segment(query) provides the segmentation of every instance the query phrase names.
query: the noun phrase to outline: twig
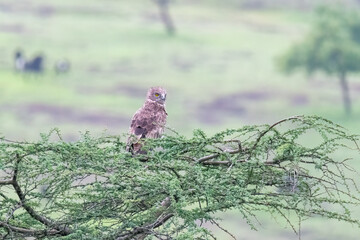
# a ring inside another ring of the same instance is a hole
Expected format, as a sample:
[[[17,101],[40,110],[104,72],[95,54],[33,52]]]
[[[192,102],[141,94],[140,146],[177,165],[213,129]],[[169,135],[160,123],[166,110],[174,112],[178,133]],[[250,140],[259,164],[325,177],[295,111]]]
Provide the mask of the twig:
[[[216,158],[220,155],[220,153],[217,153],[213,154],[199,158],[200,159],[194,160],[198,163],[201,163],[206,161],[209,160]],[[243,150],[240,148],[235,150],[229,151],[225,151],[222,153],[235,154],[239,153]]]
[[[22,205],[23,204],[19,203],[17,204],[13,207],[10,209],[9,210],[9,211],[5,220],[6,223],[8,223],[9,219],[12,218],[16,210],[22,207]]]
[[[220,229],[226,233],[230,236],[235,240],[236,240],[236,237],[227,230],[220,226],[219,222],[218,224],[213,218],[212,220],[209,221],[214,224]]]
[[[256,140],[254,145],[253,146],[250,150],[248,159],[250,159],[251,155],[251,154],[253,151],[257,146],[263,136],[276,126],[284,122],[291,120],[299,119],[304,116],[291,116],[293,117],[286,118],[275,123],[269,127],[269,128],[262,132]]]

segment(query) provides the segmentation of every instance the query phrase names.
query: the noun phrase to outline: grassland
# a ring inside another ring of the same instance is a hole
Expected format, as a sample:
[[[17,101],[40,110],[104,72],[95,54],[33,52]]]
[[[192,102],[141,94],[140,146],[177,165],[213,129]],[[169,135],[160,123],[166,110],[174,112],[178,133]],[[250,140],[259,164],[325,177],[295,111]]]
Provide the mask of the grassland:
[[[184,135],[190,135],[193,129],[201,128],[210,134],[226,128],[236,128],[244,125],[269,123],[291,115],[314,114],[326,117],[344,126],[354,133],[360,133],[360,76],[350,76],[350,91],[353,102],[353,115],[345,118],[337,80],[320,74],[311,78],[301,74],[286,77],[277,70],[276,60],[289,46],[300,39],[310,28],[313,15],[308,11],[286,10],[246,10],[236,7],[199,1],[177,1],[171,10],[177,29],[176,35],[172,37],[167,36],[159,20],[156,6],[150,1],[89,0],[85,3],[80,1],[40,0],[17,1],[2,0],[0,4],[0,133],[11,139],[29,140],[38,138],[40,132],[47,132],[54,127],[60,128],[66,140],[77,140],[78,132],[88,130],[96,135],[106,131],[112,134],[126,134],[131,116],[144,100],[146,89],[154,85],[162,85],[168,89],[167,109],[169,114],[168,125]],[[259,227],[260,232],[254,232],[233,212],[226,214],[225,225],[241,239],[297,239],[289,228],[285,229],[265,216],[261,218],[264,224]],[[314,219],[303,223],[303,239],[358,239],[360,231],[352,226],[323,219]],[[46,72],[41,75],[26,75],[13,72],[13,53],[18,48],[22,48],[28,57],[40,52],[46,57]],[[57,59],[66,58],[71,61],[71,72],[57,76],[52,68]],[[228,237],[219,232],[220,240]]]

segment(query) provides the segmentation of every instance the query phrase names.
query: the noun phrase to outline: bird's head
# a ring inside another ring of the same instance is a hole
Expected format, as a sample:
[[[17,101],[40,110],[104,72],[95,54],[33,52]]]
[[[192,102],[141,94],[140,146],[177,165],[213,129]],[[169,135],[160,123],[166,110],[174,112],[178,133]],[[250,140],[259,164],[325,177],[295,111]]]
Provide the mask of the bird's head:
[[[151,100],[152,101],[156,102],[163,105],[165,103],[166,97],[167,94],[165,89],[161,87],[151,87],[148,92],[147,95],[147,99]]]

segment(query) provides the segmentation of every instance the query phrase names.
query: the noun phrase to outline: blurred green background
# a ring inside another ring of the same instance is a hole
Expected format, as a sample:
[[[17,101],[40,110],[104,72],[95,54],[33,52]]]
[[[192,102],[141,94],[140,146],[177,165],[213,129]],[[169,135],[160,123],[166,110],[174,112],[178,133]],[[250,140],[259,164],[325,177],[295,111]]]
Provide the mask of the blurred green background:
[[[93,0],[81,1],[59,0],[0,0],[0,133],[12,140],[33,140],[39,138],[39,133],[58,127],[67,141],[76,140],[80,133],[88,130],[94,135],[100,135],[105,131],[110,134],[123,134],[127,132],[132,114],[143,104],[148,87],[160,85],[167,89],[168,126],[185,135],[189,136],[195,128],[200,128],[211,134],[227,128],[238,128],[248,124],[270,124],[277,120],[293,115],[320,115],[342,125],[355,134],[360,133],[360,75],[349,75],[350,94],[354,109],[350,116],[345,115],[337,78],[319,74],[310,77],[300,72],[293,75],[284,75],[278,70],[277,60],[295,43],[299,42],[311,28],[314,18],[314,9],[317,5],[335,3],[340,1],[280,0],[180,0],[170,2],[169,9],[177,31],[172,37],[166,33],[159,14],[159,8],[152,0]],[[218,215],[225,218],[223,225],[240,239],[299,239],[284,222],[277,222],[266,216],[260,216],[259,232],[254,232],[234,211]],[[360,230],[354,226],[325,219],[315,218],[302,223],[302,239],[359,239]],[[18,73],[14,68],[14,52],[21,48],[28,59],[40,53],[45,56],[45,71],[41,74]],[[71,62],[71,68],[68,73],[56,74],[54,68],[55,61],[66,58]],[[344,0],[340,3],[354,9],[360,9],[360,1]],[[209,225],[220,239],[230,239],[228,235]]]

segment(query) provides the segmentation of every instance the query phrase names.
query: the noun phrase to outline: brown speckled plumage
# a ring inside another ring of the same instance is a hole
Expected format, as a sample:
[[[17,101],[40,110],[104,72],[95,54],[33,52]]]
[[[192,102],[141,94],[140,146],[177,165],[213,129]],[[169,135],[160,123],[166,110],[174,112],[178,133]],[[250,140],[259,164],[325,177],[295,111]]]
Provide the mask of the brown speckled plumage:
[[[146,100],[144,104],[141,108],[137,110],[132,119],[129,131],[130,137],[129,135],[127,146],[127,150],[133,153],[133,154],[142,153],[141,149],[142,145],[141,140],[143,138],[159,138],[163,134],[167,116],[165,109],[166,90],[161,87],[151,87],[148,91]]]

